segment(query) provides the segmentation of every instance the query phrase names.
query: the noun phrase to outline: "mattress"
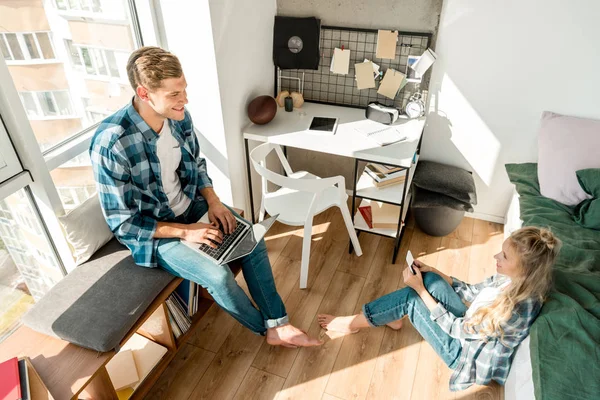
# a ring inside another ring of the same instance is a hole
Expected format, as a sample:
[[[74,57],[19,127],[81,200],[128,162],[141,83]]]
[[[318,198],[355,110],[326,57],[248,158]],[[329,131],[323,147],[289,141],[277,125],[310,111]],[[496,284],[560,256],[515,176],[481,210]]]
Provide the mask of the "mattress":
[[[515,352],[510,371],[504,387],[505,400],[531,400],[535,399],[532,372],[532,367],[530,351],[530,337],[528,336],[519,346]],[[514,231],[522,227],[522,222],[520,218],[519,196],[513,187],[513,193],[507,214],[505,220],[504,233],[505,239]]]

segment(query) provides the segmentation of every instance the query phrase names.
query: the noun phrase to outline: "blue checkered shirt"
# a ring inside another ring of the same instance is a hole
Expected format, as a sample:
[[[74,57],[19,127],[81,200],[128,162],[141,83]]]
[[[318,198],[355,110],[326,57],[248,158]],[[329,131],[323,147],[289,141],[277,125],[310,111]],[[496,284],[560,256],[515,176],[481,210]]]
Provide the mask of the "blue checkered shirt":
[[[459,361],[450,378],[450,389],[454,391],[463,390],[474,384],[485,385],[494,380],[503,386],[508,376],[514,352],[519,344],[527,337],[531,325],[541,309],[541,303],[533,299],[528,299],[516,304],[511,317],[508,321],[501,325],[504,331],[504,339],[489,337],[483,339],[481,335],[476,328],[474,333],[467,332],[464,326],[465,318],[455,316],[446,310],[440,302],[431,313],[431,319],[437,322],[440,327],[453,338],[461,339],[463,346]],[[505,282],[503,276],[495,275],[480,283],[471,285],[454,278],[452,286],[464,302],[472,302],[481,290],[490,286],[498,286]]]
[[[129,104],[104,120],[99,126],[93,138],[89,151],[101,205],[106,221],[117,239],[130,249],[136,264],[146,267],[156,267],[156,250],[159,242],[154,237],[158,221],[167,221],[175,218],[162,184],[159,160],[156,151],[157,140],[159,136],[141,117],[130,102]],[[168,120],[173,135],[179,143],[182,155],[178,173],[183,193],[193,201],[203,198],[199,190],[213,185],[207,173],[205,159],[200,156],[199,144],[193,128],[192,119],[186,109],[184,119],[180,121]]]

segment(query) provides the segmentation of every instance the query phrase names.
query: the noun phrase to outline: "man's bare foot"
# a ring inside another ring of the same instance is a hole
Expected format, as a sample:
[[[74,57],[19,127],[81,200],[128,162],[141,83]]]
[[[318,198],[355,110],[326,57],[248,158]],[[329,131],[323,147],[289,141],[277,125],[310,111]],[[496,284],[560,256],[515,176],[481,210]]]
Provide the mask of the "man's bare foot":
[[[267,329],[266,340],[268,344],[275,346],[280,346],[292,348],[302,347],[318,346],[324,344],[321,340],[310,338],[305,331],[299,329],[290,324],[287,324],[282,326]]]
[[[398,330],[402,328],[403,323],[402,319],[394,321],[393,321],[387,324],[386,325],[395,330]]]
[[[321,327],[329,331],[334,331],[342,333],[348,333],[350,334],[357,333],[359,329],[356,329],[351,325],[355,318],[355,316],[347,316],[337,317],[327,314],[318,314],[318,321]]]

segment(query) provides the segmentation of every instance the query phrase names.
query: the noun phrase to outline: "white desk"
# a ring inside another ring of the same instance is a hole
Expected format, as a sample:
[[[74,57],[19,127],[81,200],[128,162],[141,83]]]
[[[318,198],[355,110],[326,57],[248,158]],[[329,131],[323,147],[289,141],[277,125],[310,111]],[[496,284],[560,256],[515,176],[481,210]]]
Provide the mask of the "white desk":
[[[306,102],[301,109],[296,109],[292,112],[287,112],[280,106],[274,119],[265,125],[249,124],[243,132],[245,146],[248,180],[250,191],[251,219],[255,222],[248,140],[273,143],[278,145],[355,158],[352,210],[354,214],[355,198],[362,198],[364,204],[370,200],[379,200],[401,206],[400,220],[397,229],[370,229],[358,211],[353,219],[357,230],[397,238],[392,263],[395,260],[404,231],[403,224],[410,200],[407,194],[415,167],[423,130],[425,123],[425,118],[414,119],[400,118],[394,125],[400,133],[408,138],[404,141],[381,147],[355,130],[354,123],[365,119],[365,110],[347,107],[327,105]],[[369,185],[370,178],[357,180],[358,161],[374,162],[403,167],[409,170],[405,184],[382,189],[376,189]],[[336,134],[326,133],[315,133],[307,131],[314,116],[339,118]]]
[[[401,118],[394,125],[402,134],[407,136],[407,140],[386,146],[380,146],[355,131],[352,123],[365,119],[365,110],[347,107],[326,105],[306,102],[301,109],[296,109],[292,112],[287,112],[280,106],[275,117],[269,124],[261,125],[249,124],[243,131],[244,139],[273,143],[286,146],[348,157],[368,161],[400,166],[409,168],[411,164],[419,143],[425,123],[425,117],[413,120]],[[334,135],[325,133],[313,133],[307,131],[313,116],[330,117],[335,117],[339,119],[337,130]],[[301,112],[307,114],[302,117]]]

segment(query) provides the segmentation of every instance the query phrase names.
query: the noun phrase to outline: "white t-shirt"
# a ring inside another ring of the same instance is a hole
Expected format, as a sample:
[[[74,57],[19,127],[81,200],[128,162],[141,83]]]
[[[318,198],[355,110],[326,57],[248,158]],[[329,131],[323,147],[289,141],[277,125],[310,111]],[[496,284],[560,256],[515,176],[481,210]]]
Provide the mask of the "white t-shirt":
[[[479,308],[487,306],[492,304],[494,300],[498,297],[504,288],[510,284],[511,280],[509,278],[505,278],[498,281],[495,285],[489,286],[481,290],[477,295],[466,312],[464,316],[468,318],[472,316]]]
[[[161,170],[161,177],[164,190],[169,202],[170,207],[176,216],[183,214],[187,209],[191,202],[190,198],[186,196],[182,190],[177,170],[181,161],[182,155],[179,142],[173,137],[170,126],[169,120],[165,120],[157,141],[157,155],[160,162]]]

